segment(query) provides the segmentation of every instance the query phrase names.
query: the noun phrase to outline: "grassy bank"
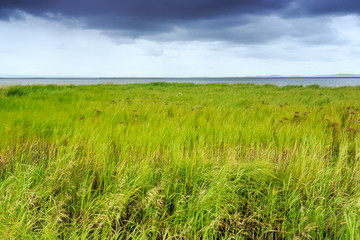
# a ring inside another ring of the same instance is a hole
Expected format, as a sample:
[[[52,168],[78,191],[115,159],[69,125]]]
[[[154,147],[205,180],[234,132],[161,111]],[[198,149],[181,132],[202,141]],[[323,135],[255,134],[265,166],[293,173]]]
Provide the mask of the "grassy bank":
[[[317,86],[301,87],[277,87],[269,85],[215,84],[205,85],[153,83],[149,84],[78,86],[21,86],[0,88],[0,236],[10,239],[232,239],[359,239],[360,181],[359,150],[360,110],[360,87],[321,88]]]

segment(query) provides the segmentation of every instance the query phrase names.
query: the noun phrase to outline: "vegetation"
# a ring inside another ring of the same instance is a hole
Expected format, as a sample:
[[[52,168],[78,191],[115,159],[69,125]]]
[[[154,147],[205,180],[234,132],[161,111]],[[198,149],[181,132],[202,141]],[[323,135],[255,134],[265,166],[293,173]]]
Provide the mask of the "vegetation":
[[[0,88],[0,235],[4,239],[301,239],[360,239],[360,201],[359,129],[360,87],[324,88],[315,85],[306,87],[241,84],[209,84],[205,85],[153,83],[149,84],[75,86],[20,86]]]

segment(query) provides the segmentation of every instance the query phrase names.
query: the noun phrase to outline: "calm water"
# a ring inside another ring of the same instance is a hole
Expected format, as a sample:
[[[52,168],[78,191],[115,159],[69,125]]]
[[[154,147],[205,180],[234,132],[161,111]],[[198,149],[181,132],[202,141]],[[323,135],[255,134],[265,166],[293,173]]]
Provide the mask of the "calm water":
[[[159,82],[180,83],[194,83],[198,84],[215,83],[227,83],[231,84],[238,83],[271,84],[280,86],[291,85],[302,85],[304,86],[316,84],[322,86],[336,87],[343,86],[355,86],[360,85],[360,77],[344,78],[333,78],[329,77],[319,78],[292,78],[287,78],[0,78],[0,85],[21,85],[44,84],[68,84],[81,85],[111,83],[118,84],[141,83]]]

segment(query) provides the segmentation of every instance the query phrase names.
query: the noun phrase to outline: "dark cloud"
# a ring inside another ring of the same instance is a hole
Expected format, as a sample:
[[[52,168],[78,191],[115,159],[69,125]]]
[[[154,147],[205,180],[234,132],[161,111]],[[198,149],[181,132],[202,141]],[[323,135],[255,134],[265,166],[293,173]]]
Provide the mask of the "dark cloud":
[[[21,11],[37,16],[57,18],[71,18],[80,19],[84,23],[86,27],[99,29],[110,32],[121,31],[131,37],[140,37],[145,35],[169,32],[176,27],[184,27],[189,28],[193,24],[199,21],[214,20],[230,16],[237,16],[243,14],[262,14],[283,8],[283,0],[193,0],[104,0],[14,0],[2,0],[0,3],[0,18],[5,19],[12,17],[19,17]]]
[[[257,17],[274,15],[289,19],[307,16],[331,15],[357,13],[360,9],[360,0],[250,0],[60,0],[0,0],[0,18],[7,19],[14,17],[21,17],[21,12],[43,17],[59,19],[73,18],[82,21],[86,27],[99,29],[110,35],[116,36],[120,35],[133,38],[142,37],[158,37],[164,40],[170,40],[175,37],[178,39],[234,41],[243,43],[268,41],[286,35],[296,36],[297,32],[294,28],[284,27],[281,22],[279,28],[274,22],[257,24]],[[309,29],[303,29],[299,26],[298,35],[315,34],[320,29],[313,31],[314,27],[309,26]],[[173,33],[172,37],[164,36],[168,33]],[[183,35],[179,34],[179,29],[183,31]]]
[[[109,35],[114,34],[134,38],[148,36],[153,36],[164,33],[171,33],[174,29],[179,28],[200,31],[204,30],[204,34],[193,34],[199,37],[209,35],[216,38],[215,34],[222,34],[220,29],[225,29],[231,26],[245,23],[244,19],[238,16],[253,14],[269,14],[285,7],[287,1],[281,0],[174,0],[75,0],[2,0],[0,3],[0,15],[2,19],[8,19],[17,15],[19,16],[21,11],[33,15],[50,18],[54,18],[59,20],[69,18],[80,19],[85,25],[85,27],[99,29]],[[211,29],[217,30],[211,33]]]
[[[2,0],[0,3],[0,9],[2,17],[8,17],[10,12],[16,10],[21,10],[32,14],[41,15],[48,13],[59,13],[65,16],[80,17],[88,18],[93,17],[102,17],[110,19],[119,18],[127,18],[139,21],[159,21],[163,20],[175,23],[178,21],[200,20],[226,16],[245,14],[255,14],[274,13],[285,14],[288,10],[292,10],[298,14],[331,14],[358,13],[360,9],[360,1],[356,0],[253,0],[155,0],[60,0]]]
[[[66,16],[85,17],[110,17],[129,18],[134,20],[143,21],[149,20],[154,21],[159,21],[163,20],[170,21],[180,21],[204,19],[228,15],[234,15],[244,13],[265,12],[284,7],[286,1],[280,0],[196,0],[120,0],[64,0],[60,1],[56,0],[4,0],[0,2],[0,9],[14,10],[16,9],[35,14],[41,14],[49,12],[62,14]]]
[[[343,14],[358,14],[360,10],[360,1],[356,0],[297,0],[296,3],[303,14],[315,15],[324,14],[336,15]]]

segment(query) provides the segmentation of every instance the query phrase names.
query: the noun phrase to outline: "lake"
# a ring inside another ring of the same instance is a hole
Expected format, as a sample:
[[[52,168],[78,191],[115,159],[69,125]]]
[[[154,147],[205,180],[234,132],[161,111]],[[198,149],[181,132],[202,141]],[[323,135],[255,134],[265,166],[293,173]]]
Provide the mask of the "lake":
[[[118,84],[141,83],[159,82],[178,83],[193,83],[197,84],[218,83],[229,83],[227,84],[242,83],[267,84],[273,84],[278,86],[295,85],[302,85],[304,86],[316,84],[322,86],[334,87],[347,86],[356,86],[360,85],[360,77],[277,77],[273,77],[269,78],[0,78],[0,85],[21,85],[44,84],[67,84],[82,85],[111,83]]]

